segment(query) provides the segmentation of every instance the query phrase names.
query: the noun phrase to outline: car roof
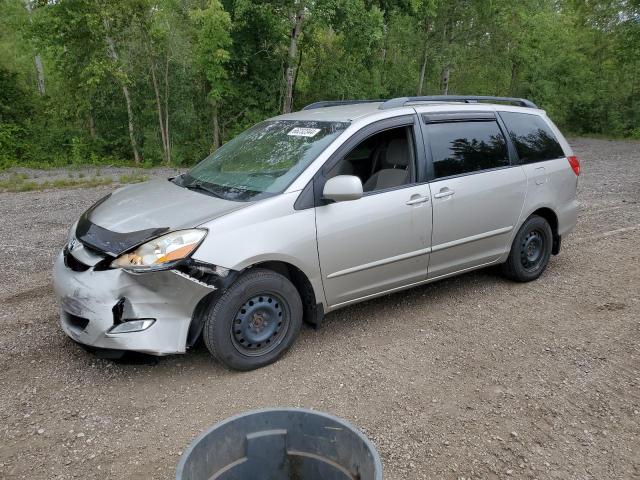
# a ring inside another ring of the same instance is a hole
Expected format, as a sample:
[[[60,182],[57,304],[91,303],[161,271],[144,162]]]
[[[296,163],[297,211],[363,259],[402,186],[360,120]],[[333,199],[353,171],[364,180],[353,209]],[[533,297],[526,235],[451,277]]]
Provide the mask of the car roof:
[[[448,112],[483,111],[508,111],[540,115],[545,112],[537,108],[508,105],[497,103],[482,103],[446,102],[436,102],[432,101],[426,102],[415,101],[409,102],[405,105],[390,108],[380,109],[384,101],[374,101],[363,103],[357,103],[342,105],[331,105],[324,107],[315,107],[277,116],[269,120],[277,120],[327,121],[336,122],[352,122],[374,115],[378,116],[382,113],[402,110],[406,111],[406,107],[414,107],[419,113],[444,111]]]
[[[379,107],[384,102],[380,101],[381,102],[362,103],[324,107],[298,111],[274,117],[272,120],[304,120],[327,121],[350,122],[380,112]]]

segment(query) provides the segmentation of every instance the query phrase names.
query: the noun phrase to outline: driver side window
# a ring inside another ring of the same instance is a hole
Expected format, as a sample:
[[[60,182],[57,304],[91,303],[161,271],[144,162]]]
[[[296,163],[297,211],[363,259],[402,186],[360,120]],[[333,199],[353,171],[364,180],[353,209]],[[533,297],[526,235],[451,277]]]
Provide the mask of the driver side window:
[[[381,131],[371,136],[362,141],[340,160],[327,174],[327,179],[339,175],[354,175],[359,177],[362,182],[365,193],[388,189],[412,183],[415,177],[415,154],[412,127],[404,126]]]

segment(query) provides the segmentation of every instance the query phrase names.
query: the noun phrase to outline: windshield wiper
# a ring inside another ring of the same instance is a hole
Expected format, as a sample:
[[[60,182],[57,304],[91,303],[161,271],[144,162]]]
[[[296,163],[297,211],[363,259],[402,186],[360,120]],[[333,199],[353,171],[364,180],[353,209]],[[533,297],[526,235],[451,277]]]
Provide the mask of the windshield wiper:
[[[256,177],[265,176],[274,177],[278,177],[286,173],[286,169],[285,171],[279,170],[276,170],[272,171],[252,172],[247,175],[250,177]]]
[[[189,184],[183,185],[185,189],[186,188],[192,190],[197,190],[205,192],[215,197],[224,199],[224,197],[220,194],[211,188],[206,186],[203,182],[195,181]]]

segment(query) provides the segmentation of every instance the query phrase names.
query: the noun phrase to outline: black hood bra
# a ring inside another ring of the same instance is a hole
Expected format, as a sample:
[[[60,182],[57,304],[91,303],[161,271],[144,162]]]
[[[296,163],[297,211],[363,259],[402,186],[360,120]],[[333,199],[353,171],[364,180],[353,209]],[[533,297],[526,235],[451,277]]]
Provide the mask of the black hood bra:
[[[116,257],[139,245],[160,235],[169,231],[169,227],[153,228],[143,230],[128,232],[114,232],[99,226],[91,222],[90,217],[93,210],[109,198],[112,194],[109,194],[99,200],[87,210],[83,213],[78,222],[75,234],[76,238],[84,245],[90,249],[105,253],[111,256]]]

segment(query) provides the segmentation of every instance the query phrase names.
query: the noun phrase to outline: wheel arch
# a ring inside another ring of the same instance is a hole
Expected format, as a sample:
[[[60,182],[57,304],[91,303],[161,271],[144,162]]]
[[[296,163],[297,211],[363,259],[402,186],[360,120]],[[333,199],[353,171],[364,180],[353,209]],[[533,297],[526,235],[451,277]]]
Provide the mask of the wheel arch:
[[[187,346],[192,346],[201,335],[207,312],[211,305],[216,302],[223,292],[243,274],[251,269],[258,268],[270,270],[284,276],[294,285],[300,296],[303,306],[303,321],[317,328],[321,325],[324,315],[324,310],[322,298],[318,298],[312,283],[307,275],[298,267],[288,262],[281,260],[261,260],[246,266],[238,270],[231,270],[221,289],[211,292],[200,300],[194,309],[187,337]]]
[[[558,233],[558,227],[559,223],[557,214],[552,208],[544,206],[546,207],[541,207],[533,211],[530,215],[526,217],[527,219],[534,215],[539,216],[545,219],[549,224],[551,228],[552,232],[553,239],[552,254],[556,255],[559,253],[560,249],[561,238]]]
[[[324,310],[322,302],[317,296],[312,283],[307,275],[298,267],[288,262],[280,260],[265,260],[251,265],[243,271],[253,268],[261,268],[270,270],[282,275],[292,282],[299,294],[303,305],[303,320],[307,323],[319,328],[324,314]]]

